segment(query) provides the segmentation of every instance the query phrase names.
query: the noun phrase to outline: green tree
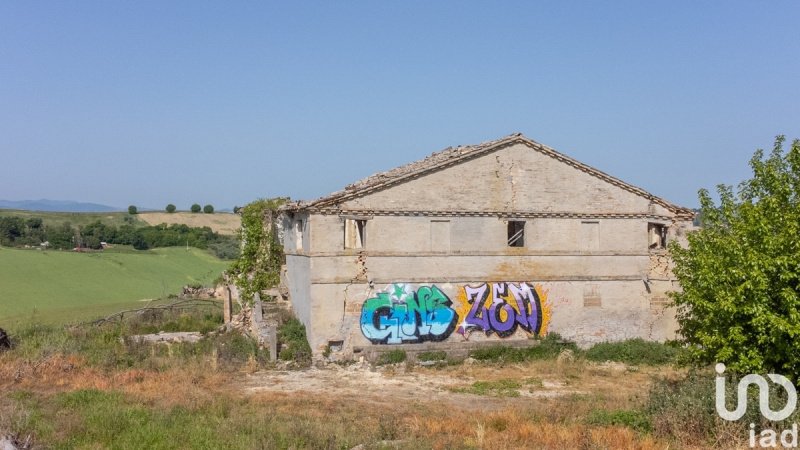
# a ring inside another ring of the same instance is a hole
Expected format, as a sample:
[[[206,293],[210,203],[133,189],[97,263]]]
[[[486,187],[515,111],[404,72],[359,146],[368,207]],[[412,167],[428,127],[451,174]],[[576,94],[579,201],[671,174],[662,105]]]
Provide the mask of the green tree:
[[[214,208],[212,205],[208,204],[203,207],[203,212],[207,214],[213,214],[214,210]]]
[[[176,206],[173,204],[168,204],[165,209],[167,213],[174,213],[176,210]]]
[[[131,204],[128,208],[128,212],[130,215],[134,215],[138,213],[138,210],[136,206],[132,205]]]
[[[192,213],[199,213],[202,209],[200,205],[196,203],[192,205],[190,210],[191,210]]]
[[[784,137],[779,135],[769,156],[759,149],[750,160],[753,176],[740,184],[736,194],[731,186],[718,185],[720,203],[717,207],[706,190],[699,191],[701,228],[687,236],[688,247],[682,248],[673,242],[670,248],[675,264],[674,272],[683,290],[671,294],[677,307],[680,332],[692,358],[699,363],[724,362],[732,371],[741,373],[772,372],[800,377],[800,369],[800,291],[800,140],[795,140],[788,152],[784,152]]]

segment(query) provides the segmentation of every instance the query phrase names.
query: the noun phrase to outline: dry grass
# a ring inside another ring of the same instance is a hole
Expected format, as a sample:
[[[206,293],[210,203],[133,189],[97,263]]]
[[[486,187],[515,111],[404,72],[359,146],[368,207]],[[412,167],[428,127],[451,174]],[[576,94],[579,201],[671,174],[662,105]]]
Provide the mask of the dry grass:
[[[0,392],[29,392],[42,404],[55,403],[61,393],[90,389],[122,393],[129,401],[152,410],[168,411],[177,407],[202,414],[219,408],[219,404],[230,405],[230,417],[248,414],[258,421],[267,416],[274,433],[302,433],[300,448],[317,446],[318,442],[363,443],[372,448],[382,441],[393,441],[400,448],[484,448],[501,449],[534,448],[548,449],[575,448],[640,449],[667,448],[668,444],[625,427],[586,425],[582,419],[592,410],[598,408],[630,408],[635,400],[629,395],[647,384],[649,373],[625,372],[626,376],[617,376],[616,369],[584,363],[557,364],[545,360],[496,368],[488,365],[456,366],[440,369],[413,369],[422,384],[427,376],[449,375],[460,382],[500,380],[525,377],[564,383],[565,389],[578,389],[585,393],[549,398],[526,398],[500,399],[487,396],[465,396],[457,403],[447,398],[453,394],[444,391],[436,398],[394,400],[390,389],[372,392],[340,394],[335,389],[309,393],[261,392],[247,396],[239,387],[245,375],[245,367],[240,373],[220,372],[202,361],[160,371],[140,369],[105,369],[89,366],[78,356],[52,356],[35,362],[0,354]],[[67,440],[83,428],[79,420],[59,409],[43,415],[56,422],[48,425],[59,431],[50,439]]]
[[[180,367],[169,368],[165,370],[127,369],[106,369],[90,366],[79,356],[54,355],[39,361],[34,361],[5,357],[0,357],[0,392],[10,392],[14,390],[21,390],[46,395],[85,389],[94,389],[104,391],[119,391],[133,396],[142,401],[166,407],[181,405],[187,406],[208,400],[223,392],[231,374],[208,369],[212,364],[200,362],[188,362]]]
[[[236,235],[241,225],[241,218],[239,215],[230,213],[216,213],[212,214],[181,212],[170,213],[162,212],[141,212],[136,217],[150,225],[158,225],[163,223],[170,224],[184,224],[191,227],[202,227],[206,226],[210,228],[215,232],[227,235]]]

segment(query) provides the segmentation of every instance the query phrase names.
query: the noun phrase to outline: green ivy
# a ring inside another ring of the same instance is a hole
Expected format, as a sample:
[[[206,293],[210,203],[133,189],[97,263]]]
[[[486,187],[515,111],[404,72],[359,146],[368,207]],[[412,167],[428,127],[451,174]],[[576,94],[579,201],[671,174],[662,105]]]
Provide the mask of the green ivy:
[[[277,219],[277,211],[289,198],[274,198],[272,199],[262,199],[252,202],[241,209],[242,223],[241,233],[242,247],[240,256],[232,263],[227,272],[234,280],[241,293],[241,297],[244,301],[251,302],[255,293],[277,286],[280,280],[280,272],[284,259],[283,249],[277,238],[274,223]],[[266,226],[266,220],[269,216],[273,222],[273,227]]]

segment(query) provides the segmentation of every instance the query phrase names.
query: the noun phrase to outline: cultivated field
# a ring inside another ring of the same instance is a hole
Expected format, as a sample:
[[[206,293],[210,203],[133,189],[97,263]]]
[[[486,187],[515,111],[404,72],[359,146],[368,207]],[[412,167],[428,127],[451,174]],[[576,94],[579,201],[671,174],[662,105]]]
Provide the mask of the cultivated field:
[[[210,214],[183,212],[168,213],[164,212],[143,212],[136,215],[138,219],[143,221],[150,225],[157,225],[162,223],[171,224],[183,224],[193,227],[202,227],[206,226],[221,234],[231,235],[236,234],[241,226],[241,219],[239,215],[230,213],[218,213]]]
[[[0,327],[8,328],[15,322],[31,320],[62,323],[96,316],[139,305],[143,306],[148,300],[162,298],[179,292],[183,285],[198,283],[209,284],[229,265],[204,251],[192,248],[163,248],[146,251],[115,249],[93,253],[78,253],[63,251],[46,251],[0,248]]]
[[[31,211],[4,209],[0,209],[0,216],[8,216],[21,217],[25,219],[34,218],[41,218],[45,225],[54,226],[58,226],[65,222],[69,222],[74,226],[82,226],[99,221],[107,225],[120,226],[125,224],[124,218],[130,215],[126,212],[110,212],[98,213],[76,212],[53,212]],[[139,216],[133,215],[134,225],[145,225],[145,223],[136,218]]]

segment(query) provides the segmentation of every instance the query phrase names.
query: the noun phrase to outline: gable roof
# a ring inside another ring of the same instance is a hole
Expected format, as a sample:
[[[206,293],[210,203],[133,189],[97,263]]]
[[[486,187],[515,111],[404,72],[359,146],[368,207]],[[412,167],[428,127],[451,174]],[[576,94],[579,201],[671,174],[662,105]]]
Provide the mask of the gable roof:
[[[300,201],[286,205],[284,208],[290,210],[313,209],[334,207],[339,203],[399,184],[490,153],[515,144],[522,144],[534,150],[611,184],[647,199],[680,216],[693,217],[694,213],[691,209],[675,205],[642,189],[580,162],[553,149],[528,138],[521,133],[516,133],[499,139],[468,146],[449,147],[420,160],[383,172],[375,174],[346,186],[344,189],[312,201]]]

